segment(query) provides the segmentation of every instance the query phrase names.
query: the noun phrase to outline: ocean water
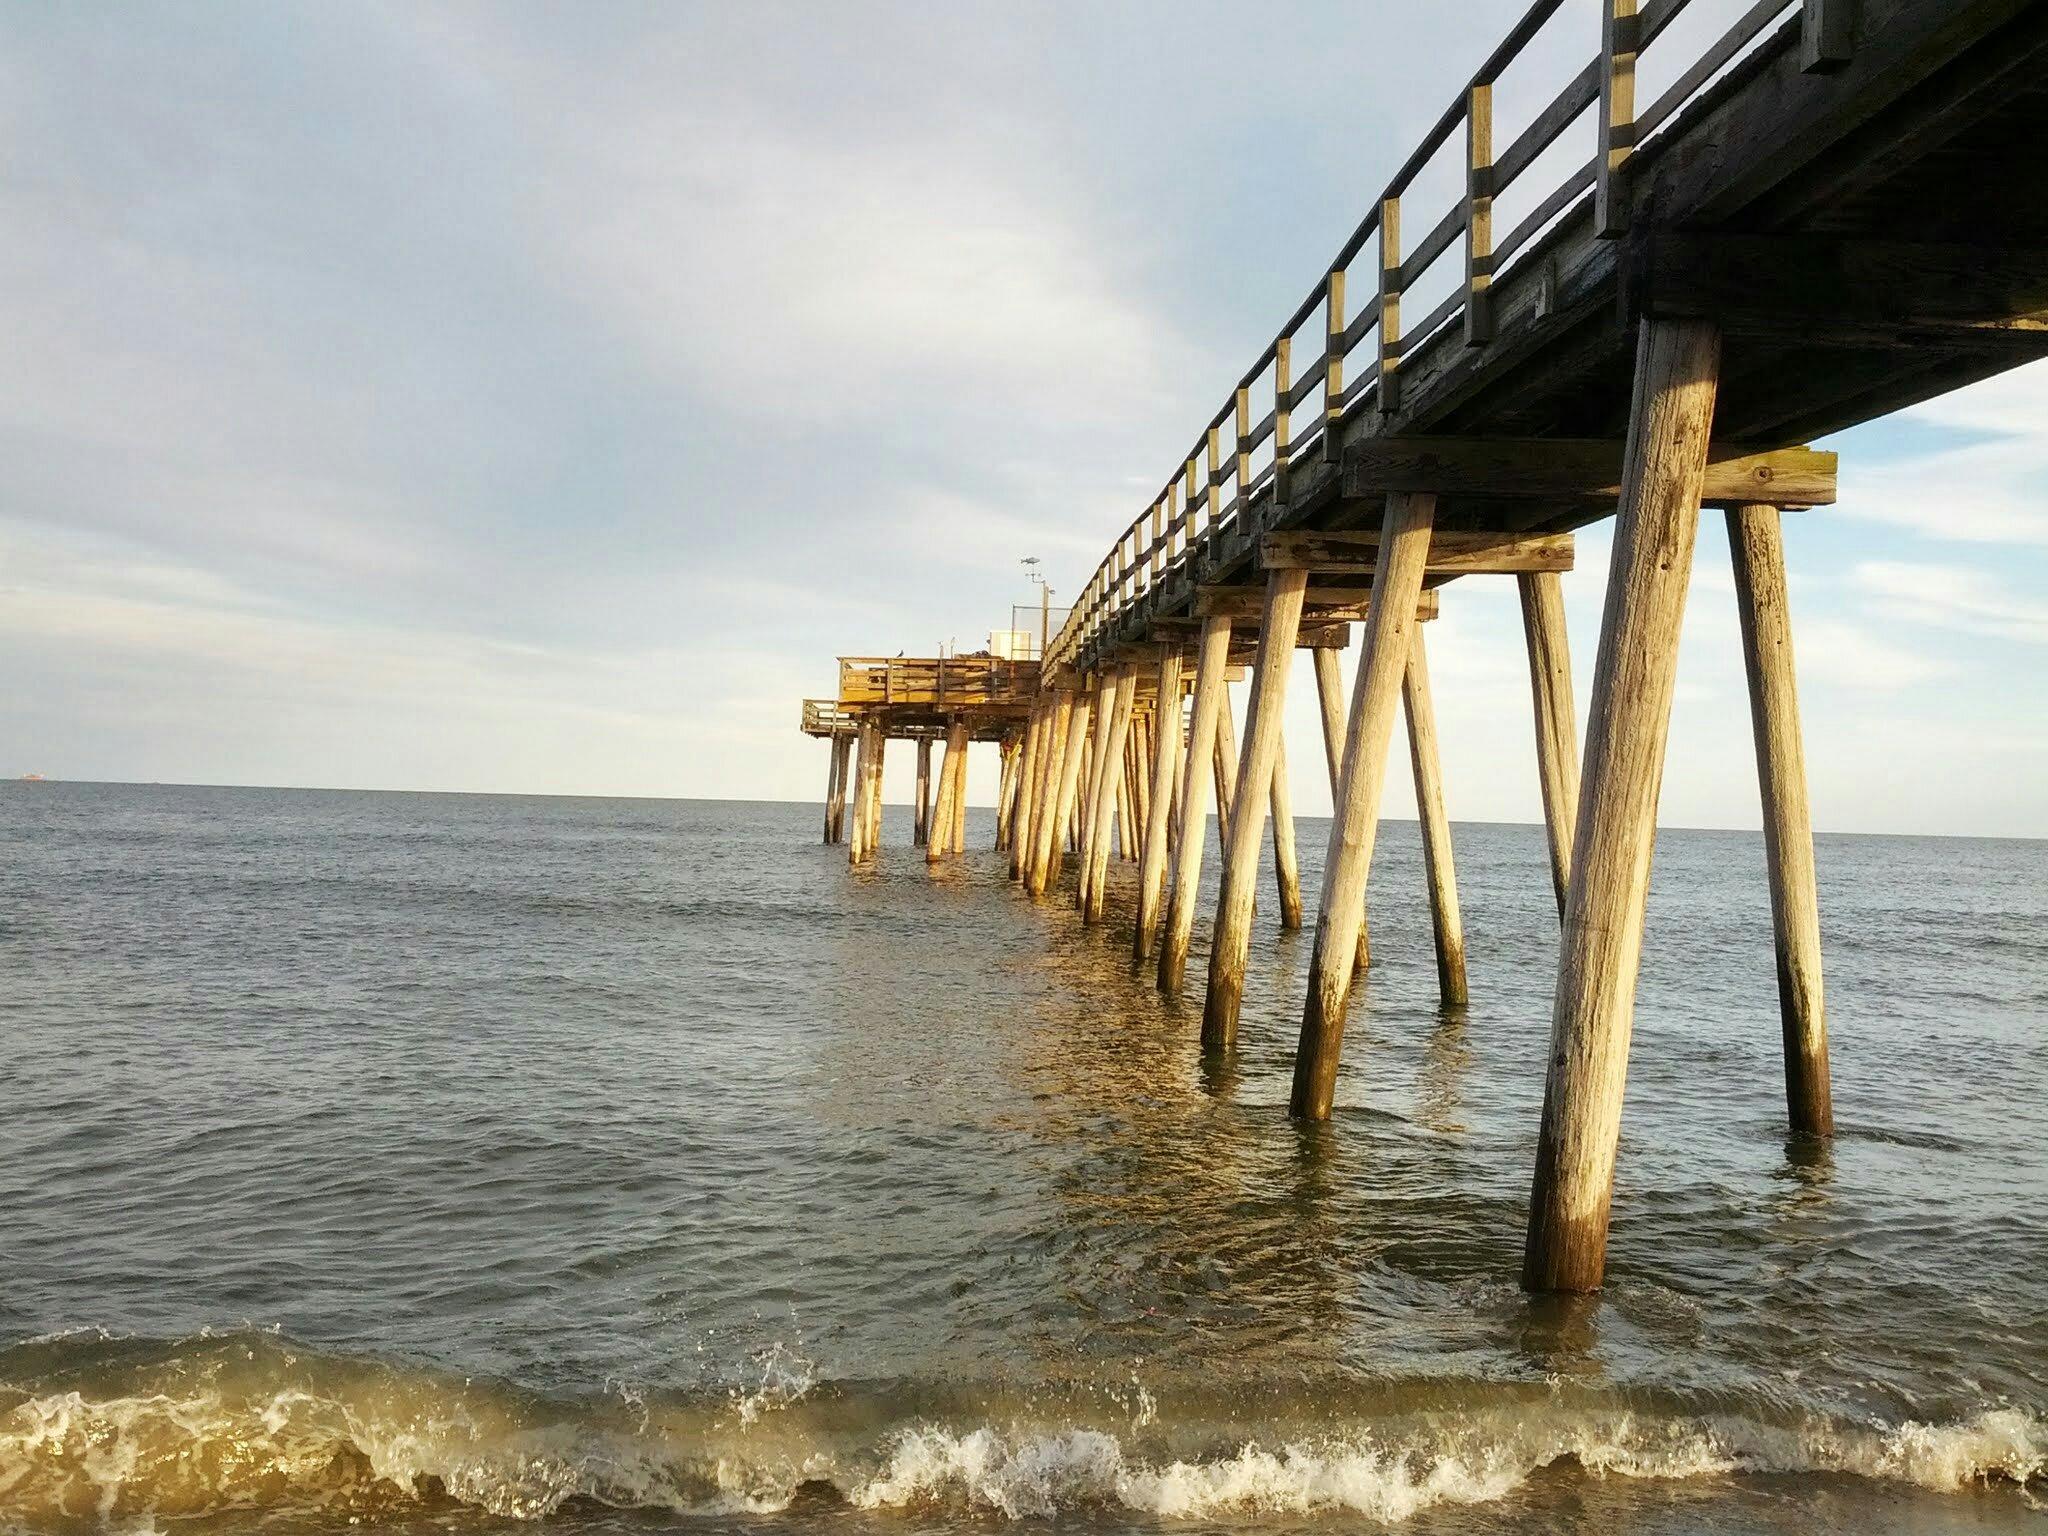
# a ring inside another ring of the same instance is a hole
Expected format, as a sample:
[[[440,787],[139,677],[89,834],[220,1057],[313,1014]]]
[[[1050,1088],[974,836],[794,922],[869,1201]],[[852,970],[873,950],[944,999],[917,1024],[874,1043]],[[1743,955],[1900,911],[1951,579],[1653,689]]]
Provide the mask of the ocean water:
[[[1186,1000],[1165,1002],[1127,957],[1130,866],[1115,867],[1111,922],[1085,929],[1067,901],[1021,897],[976,810],[966,858],[930,870],[891,806],[878,864],[852,872],[809,806],[10,783],[0,809],[0,1528],[39,1531],[856,1530],[2016,1531],[2048,1523],[2048,843],[1824,837],[1819,845],[1839,1138],[1824,1150],[1786,1141],[1763,853],[1755,835],[1669,831],[1659,844],[1604,1294],[1531,1300],[1516,1285],[1555,958],[1555,918],[1538,828],[1458,826],[1473,1003],[1439,1011],[1413,824],[1384,828],[1370,896],[1376,964],[1354,1009],[1335,1121],[1300,1129],[1284,1113],[1309,945],[1262,901],[1238,1057],[1206,1068],[1198,1053],[1201,929]],[[1300,838],[1312,909],[1325,827],[1305,821]]]

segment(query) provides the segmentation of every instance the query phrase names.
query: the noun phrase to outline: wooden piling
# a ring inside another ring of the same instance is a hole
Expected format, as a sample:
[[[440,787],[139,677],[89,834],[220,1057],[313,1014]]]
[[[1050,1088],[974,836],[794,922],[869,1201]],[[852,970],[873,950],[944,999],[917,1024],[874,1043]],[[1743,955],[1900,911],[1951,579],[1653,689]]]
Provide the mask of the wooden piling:
[[[1196,680],[1188,742],[1182,769],[1182,831],[1174,867],[1166,925],[1160,948],[1157,985],[1170,996],[1181,989],[1199,889],[1207,820],[1205,797],[1221,714],[1225,704],[1225,682],[1232,625],[1228,617],[1212,616],[1203,620],[1198,647]]]
[[[849,862],[856,864],[867,862],[872,858],[879,840],[881,817],[881,786],[885,739],[882,727],[878,721],[866,720],[861,722],[854,802],[854,824],[849,846]]]
[[[1817,886],[1779,512],[1774,506],[1731,507],[1726,514],[1751,704],[1774,923],[1788,1109],[1793,1133],[1824,1138],[1833,1134],[1830,1073],[1823,988]]]
[[[916,771],[916,794],[913,823],[913,846],[927,846],[930,838],[932,801],[931,796],[931,739],[922,737],[917,740]]]
[[[1177,858],[1185,817],[1182,794],[1183,786],[1182,765],[1186,762],[1187,748],[1186,725],[1180,697],[1176,693],[1164,724],[1172,743],[1173,768],[1169,778],[1170,788],[1170,823],[1168,853],[1168,867]]]
[[[1336,804],[1346,732],[1346,717],[1337,652],[1332,649],[1318,647],[1311,652],[1314,661],[1323,731],[1323,739],[1331,789],[1333,810]],[[1355,969],[1362,971],[1369,967],[1371,955],[1369,914],[1362,904],[1357,938]]]
[[[1280,902],[1280,919],[1283,930],[1294,931],[1302,927],[1303,911],[1294,823],[1291,811],[1291,793],[1283,733],[1276,742],[1274,767],[1271,776],[1270,803],[1275,870]]]
[[[954,739],[955,724],[949,722],[944,754],[938,777],[936,804],[928,819],[927,862],[938,863],[949,852],[953,826],[953,798],[958,760]]]
[[[966,848],[966,824],[968,771],[972,741],[972,731],[966,718],[956,718],[949,736],[948,757],[956,759],[952,800],[952,820],[949,838],[949,852],[955,855],[964,853]]]
[[[1338,653],[1332,648],[1319,647],[1312,651],[1323,732],[1323,740],[1333,803],[1339,782],[1345,730],[1345,721]]]
[[[1133,957],[1141,962],[1151,955],[1160,927],[1175,797],[1173,789],[1180,749],[1178,707],[1182,662],[1179,647],[1169,644],[1161,646],[1155,714],[1157,745],[1153,761],[1149,813],[1145,821],[1133,942]]]
[[[1150,818],[1152,764],[1155,750],[1153,714],[1134,716],[1130,750],[1132,789],[1131,819],[1124,838],[1120,838],[1120,850],[1127,861],[1134,861],[1139,857],[1142,841],[1142,829]]]
[[[1202,1042],[1205,1052],[1226,1052],[1234,1046],[1252,918],[1260,840],[1264,832],[1264,816],[1278,750],[1286,692],[1309,574],[1303,567],[1269,572],[1256,661],[1248,701],[1244,742],[1237,776],[1217,910],[1212,933],[1208,991],[1205,1000]]]
[[[869,741],[869,729],[864,722],[856,726],[856,745],[853,760],[853,777],[850,808],[850,823],[847,840],[849,864],[857,864],[862,861],[867,811],[868,782],[871,760]]]
[[[1464,944],[1449,821],[1443,793],[1438,734],[1428,671],[1423,627],[1418,626],[1410,638],[1403,684],[1403,699],[1423,848],[1424,867],[1430,902],[1441,1000],[1445,1006],[1463,1007],[1468,999]]]
[[[1227,846],[1230,822],[1235,805],[1238,756],[1234,719],[1228,686],[1226,682],[1212,750],[1212,765],[1217,805],[1219,844]]]
[[[1290,1107],[1293,1116],[1313,1120],[1328,1119],[1333,1103],[1346,1011],[1355,970],[1367,878],[1376,832],[1395,703],[1403,679],[1434,522],[1435,496],[1426,493],[1394,492],[1388,496],[1352,701],[1325,871]]]
[[[1075,892],[1076,909],[1086,908],[1096,838],[1098,807],[1114,806],[1114,778],[1122,772],[1122,756],[1109,753],[1107,740],[1115,723],[1120,685],[1120,670],[1105,671],[1098,680],[1093,721],[1079,792],[1079,870]],[[1107,817],[1102,824],[1106,837]]]
[[[1575,711],[1561,581],[1556,572],[1523,572],[1517,577],[1532,686],[1538,765],[1554,886],[1560,918],[1564,909],[1579,787],[1579,764]]]
[[[1054,826],[1070,830],[1077,808],[1078,788],[1090,721],[1090,702],[1086,696],[1078,695],[1074,698],[1068,725],[1067,740],[1060,767]],[[1065,847],[1056,839],[1041,882],[1034,890],[1035,895],[1042,894],[1048,885],[1056,885]]]
[[[850,762],[854,739],[850,733],[835,733],[830,739],[831,755],[828,771],[828,791],[823,839],[828,846],[842,842],[844,835],[844,814],[847,796]]]
[[[1522,1283],[1533,1291],[1592,1291],[1602,1284],[1612,1187],[1656,816],[1681,628],[1718,379],[1719,333],[1711,321],[1650,319],[1640,323],[1632,416],[1595,677],[1562,936],[1544,1106],[1534,1176]]]
[[[1025,874],[1026,887],[1033,896],[1042,896],[1058,839],[1064,833],[1064,820],[1057,803],[1076,696],[1071,689],[1059,689],[1047,717],[1038,796],[1034,814],[1033,843]]]
[[[1089,864],[1082,874],[1083,897],[1081,907],[1084,923],[1099,922],[1104,912],[1110,842],[1111,797],[1106,793],[1098,798],[1092,835],[1086,839],[1090,852]],[[1121,768],[1125,760],[1133,714],[1136,686],[1135,668],[1126,665],[1117,670],[1108,708],[1110,726],[1103,748],[1106,775],[1114,775],[1119,790],[1122,786]]]
[[[1027,722],[1018,725],[1006,738],[1006,756],[1004,760],[1007,782],[1001,803],[997,848],[1007,854],[1013,845],[1017,829],[1018,815],[1023,793],[1024,757],[1028,726]]]
[[[1012,880],[1022,880],[1034,839],[1041,763],[1049,713],[1049,701],[1042,696],[1031,715],[1025,734],[1023,755],[1018,775],[1018,801],[1011,828],[1009,875]]]

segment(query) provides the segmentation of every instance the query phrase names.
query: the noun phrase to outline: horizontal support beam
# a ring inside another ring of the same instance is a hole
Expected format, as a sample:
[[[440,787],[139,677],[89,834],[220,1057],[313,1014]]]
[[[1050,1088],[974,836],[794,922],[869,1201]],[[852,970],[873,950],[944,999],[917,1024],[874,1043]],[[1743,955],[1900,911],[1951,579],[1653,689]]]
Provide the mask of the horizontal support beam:
[[[1432,537],[1425,570],[1428,575],[1516,574],[1527,572],[1564,572],[1574,568],[1574,540],[1572,534],[1522,534],[1462,531],[1436,531]],[[1381,533],[1374,529],[1339,532],[1297,531],[1265,534],[1260,543],[1259,562],[1263,569],[1304,569],[1331,574],[1371,574],[1375,568]]]
[[[1297,649],[1347,649],[1351,640],[1349,619],[1306,618],[1298,634]],[[1154,659],[1157,644],[1192,640],[1197,637],[1204,621],[1194,617],[1169,617],[1152,620],[1150,626],[1154,641]],[[1231,665],[1225,680],[1237,681],[1254,658],[1253,649],[1245,648],[1231,651]],[[1234,625],[1234,638],[1255,639],[1258,631],[1256,622]]]
[[[1306,590],[1301,622],[1304,627],[1362,621],[1370,601],[1370,585],[1311,585]],[[1262,616],[1265,597],[1265,583],[1245,586],[1209,587],[1196,592],[1194,618],[1229,617],[1235,622],[1255,621]],[[1440,602],[1435,592],[1424,592],[1417,606],[1417,618],[1425,621],[1436,618]]]
[[[1342,494],[1362,500],[1396,491],[1435,493],[1443,497],[1477,497],[1613,504],[1619,500],[1625,445],[1621,439],[1532,439],[1457,437],[1380,438],[1362,440],[1345,451]],[[1760,452],[1749,446],[1715,443],[1710,445],[1702,504],[1710,506],[1761,504],[1804,507],[1835,503],[1837,455],[1802,447]]]
[[[1627,306],[1637,315],[1710,318],[1729,334],[1757,334],[1854,345],[1921,341],[1943,345],[2048,346],[2048,247],[2006,247],[1832,237],[1690,233],[1663,230],[1646,233],[1623,268]]]

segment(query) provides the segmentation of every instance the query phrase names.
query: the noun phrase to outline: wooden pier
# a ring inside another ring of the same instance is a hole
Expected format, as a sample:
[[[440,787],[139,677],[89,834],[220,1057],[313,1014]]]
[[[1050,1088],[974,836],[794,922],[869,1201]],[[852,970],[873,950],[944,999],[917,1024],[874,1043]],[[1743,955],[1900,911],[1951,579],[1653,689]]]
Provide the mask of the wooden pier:
[[[1522,1280],[1537,1291],[1600,1286],[1678,639],[1702,507],[1726,513],[1754,725],[1777,952],[1790,1131],[1814,1138],[1833,1132],[1816,887],[1786,592],[1783,513],[1835,501],[1837,464],[1809,441],[2048,353],[2048,4],[2040,0],[1763,0],[1685,58],[1656,52],[1687,0],[1601,0],[1599,49],[1512,137],[1496,131],[1493,86],[1559,13],[1562,0],[1538,0],[1463,88],[1096,568],[1040,662],[842,660],[839,698],[805,704],[804,729],[833,742],[825,836],[840,839],[854,744],[852,859],[875,856],[882,742],[947,740],[928,857],[958,853],[963,759],[972,742],[996,742],[1004,761],[996,843],[1034,896],[1060,888],[1063,855],[1074,855],[1074,899],[1089,922],[1129,918],[1133,950],[1169,993],[1183,987],[1213,789],[1222,860],[1200,1029],[1206,1050],[1232,1051],[1244,992],[1260,850],[1272,835],[1283,923],[1302,922],[1281,726],[1295,649],[1312,648],[1334,805],[1295,1066],[1291,1113],[1312,1121],[1332,1114],[1353,979],[1367,960],[1367,882],[1396,707],[1405,710],[1444,1003],[1465,1000],[1464,945],[1423,633],[1455,582],[1511,577],[1519,587],[1561,949]],[[1583,754],[1562,613],[1575,528],[1616,519]],[[1134,910],[1112,914],[1104,874],[1113,846],[1139,863]],[[1448,207],[1411,207],[1413,188],[1450,156],[1461,188]],[[1230,743],[1229,682],[1247,681],[1244,739]],[[1360,659],[1347,705],[1334,662],[1356,632]],[[1640,58],[1674,81],[1652,101],[1636,99]],[[1575,170],[1539,181],[1558,144]],[[1498,237],[1495,209],[1523,211]]]

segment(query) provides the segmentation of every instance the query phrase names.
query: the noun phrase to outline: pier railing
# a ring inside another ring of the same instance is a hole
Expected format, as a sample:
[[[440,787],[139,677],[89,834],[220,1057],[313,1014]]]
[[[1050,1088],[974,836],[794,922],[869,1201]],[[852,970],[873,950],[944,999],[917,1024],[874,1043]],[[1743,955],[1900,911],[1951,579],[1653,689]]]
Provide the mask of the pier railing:
[[[840,657],[839,706],[926,704],[936,709],[965,708],[983,705],[1028,703],[1037,693],[1040,665],[1037,660],[1012,660],[983,654],[933,658]]]
[[[855,730],[858,722],[851,713],[840,708],[835,700],[817,699],[803,700],[801,727],[806,734],[817,736],[849,734]]]
[[[1803,67],[1811,71],[1837,67],[1848,59],[1850,0],[1758,0],[1694,56],[1646,108],[1636,107],[1637,61],[1693,0],[1600,0],[1600,51],[1555,94],[1502,151],[1494,146],[1494,85],[1563,7],[1563,0],[1535,0],[1412,152],[1314,286],[1248,370],[1143,511],[1121,534],[1088,582],[1046,655],[1050,665],[1072,664],[1088,644],[1171,577],[1202,574],[1221,536],[1246,530],[1255,498],[1286,506],[1290,470],[1313,454],[1334,460],[1354,412],[1400,410],[1403,365],[1462,320],[1464,344],[1482,346],[1495,338],[1490,298],[1495,279],[1590,196],[1598,234],[1611,239],[1627,232],[1630,176],[1647,143],[1785,16],[1796,12]],[[1590,112],[1594,133],[1587,158],[1559,177],[1502,239],[1494,236],[1494,205]],[[1404,201],[1416,181],[1462,129],[1465,149],[1462,185],[1448,208],[1413,245],[1403,245]],[[1462,238],[1464,271],[1447,296],[1417,319],[1404,319],[1403,302]],[[1321,350],[1303,366],[1295,358],[1296,335],[1320,313]],[[1362,303],[1348,303],[1352,270],[1378,237]],[[1298,436],[1296,414],[1306,404],[1315,414]]]

